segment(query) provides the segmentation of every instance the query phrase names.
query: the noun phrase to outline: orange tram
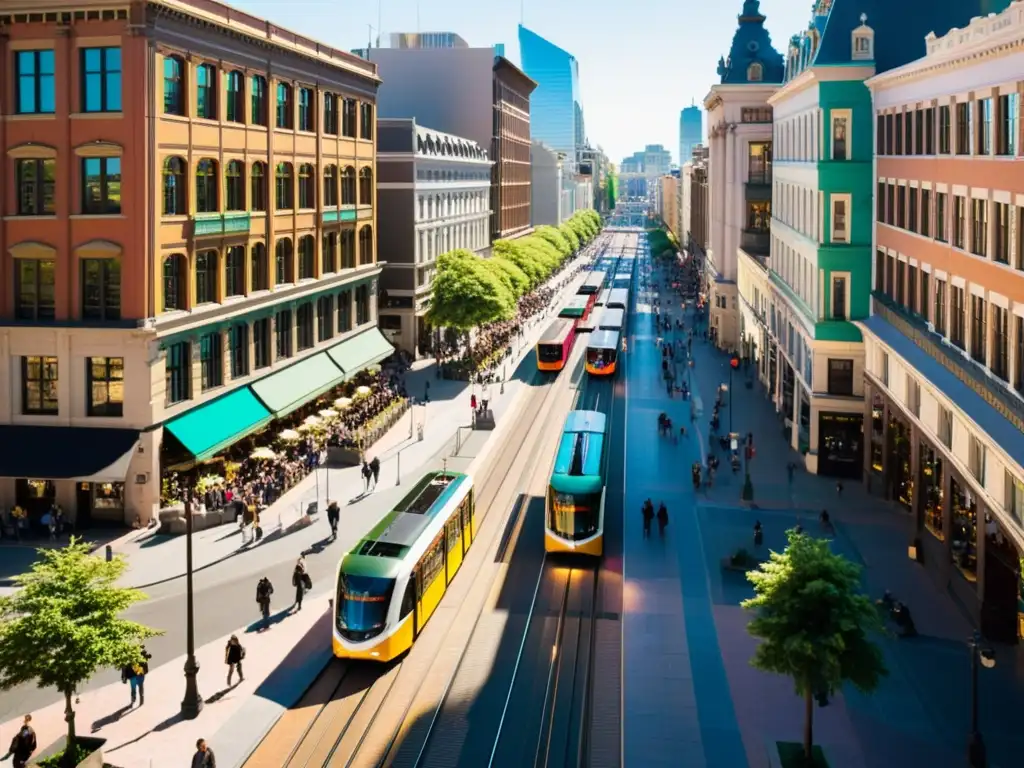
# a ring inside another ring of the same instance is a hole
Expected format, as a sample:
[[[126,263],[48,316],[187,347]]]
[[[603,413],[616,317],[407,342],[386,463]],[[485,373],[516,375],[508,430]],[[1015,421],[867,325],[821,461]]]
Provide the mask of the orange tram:
[[[576,337],[577,320],[568,318],[558,318],[547,328],[536,346],[536,359],[538,371],[557,372],[564,368],[570,356]]]

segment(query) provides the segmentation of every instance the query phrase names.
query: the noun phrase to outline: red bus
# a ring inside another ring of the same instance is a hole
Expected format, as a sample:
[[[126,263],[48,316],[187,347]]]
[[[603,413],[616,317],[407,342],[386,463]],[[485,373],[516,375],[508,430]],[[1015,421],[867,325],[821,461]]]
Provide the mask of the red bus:
[[[563,369],[570,355],[576,336],[576,320],[565,318],[555,320],[546,330],[536,346],[536,357],[538,370],[556,372]]]
[[[577,294],[569,299],[568,303],[561,309],[558,316],[561,318],[568,318],[582,320],[588,319],[595,305],[597,298],[597,294]]]

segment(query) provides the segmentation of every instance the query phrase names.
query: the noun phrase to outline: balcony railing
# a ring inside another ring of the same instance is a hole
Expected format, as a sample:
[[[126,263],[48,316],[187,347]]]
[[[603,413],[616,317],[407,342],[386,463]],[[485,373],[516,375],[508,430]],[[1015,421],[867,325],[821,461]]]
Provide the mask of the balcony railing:
[[[766,170],[756,171],[751,171],[748,175],[747,184],[761,186],[771,186],[773,182],[773,173],[771,168]]]
[[[356,210],[353,208],[342,208],[338,209],[333,209],[322,211],[322,223],[350,222],[356,220]]]
[[[193,219],[194,231],[194,236],[201,237],[221,236],[233,234],[248,233],[251,228],[251,214],[247,212],[231,212],[222,214],[196,214]]]
[[[872,291],[872,311],[899,331],[923,351],[938,362],[1019,429],[1024,431],[1024,403],[1003,388],[990,377],[984,367],[961,353],[955,348],[943,342],[942,336],[929,329],[928,325],[922,318],[908,313],[886,295]]]
[[[768,254],[770,250],[770,231],[743,229],[740,234],[740,247],[749,254],[755,255]]]

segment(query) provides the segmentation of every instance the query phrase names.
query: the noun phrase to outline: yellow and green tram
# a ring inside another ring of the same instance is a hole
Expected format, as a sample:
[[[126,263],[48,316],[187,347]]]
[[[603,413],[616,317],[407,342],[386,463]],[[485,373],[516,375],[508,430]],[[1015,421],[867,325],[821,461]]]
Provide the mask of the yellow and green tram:
[[[469,475],[451,472],[433,472],[426,475],[373,530],[340,560],[337,572],[333,630],[333,651],[336,657],[387,662],[407,651],[432,615],[462,563],[477,533],[472,479]]]
[[[545,551],[555,553],[574,553],[600,557],[603,553],[603,535],[605,500],[605,459],[607,418],[602,412],[580,410],[570,412],[567,417],[553,467],[546,500],[545,535]]]

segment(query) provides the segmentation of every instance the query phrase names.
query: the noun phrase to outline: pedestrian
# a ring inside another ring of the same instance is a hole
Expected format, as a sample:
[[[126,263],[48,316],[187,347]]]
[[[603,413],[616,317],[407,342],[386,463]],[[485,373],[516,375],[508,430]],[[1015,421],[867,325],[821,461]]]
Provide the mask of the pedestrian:
[[[372,476],[372,471],[369,465],[364,459],[362,466],[361,472],[364,482],[364,494],[369,493],[370,483]]]
[[[242,667],[242,662],[245,658],[246,652],[236,635],[232,635],[227,643],[225,650],[225,662],[228,666],[227,681],[227,685],[231,687],[233,673],[237,671],[240,683],[244,681],[244,677]]]
[[[837,481],[836,486],[836,488],[837,496],[841,497],[844,489],[843,484],[841,481]]]
[[[659,528],[659,533],[661,537],[664,537],[665,528],[668,524],[668,516],[667,509],[664,502],[660,502],[657,517]]]
[[[191,764],[191,768],[216,768],[216,760],[213,751],[207,744],[205,739],[199,738],[196,743],[196,752],[193,757]]]
[[[14,768],[26,768],[28,761],[37,747],[36,735],[31,725],[32,718],[31,714],[26,714],[21,728],[11,741],[8,756],[12,756]]]
[[[265,628],[269,621],[271,600],[274,589],[272,584],[268,578],[265,576],[257,583],[256,600],[260,607],[263,621]]]
[[[649,498],[644,503],[642,508],[643,524],[643,538],[649,538],[650,536],[651,524],[654,517],[654,511],[653,504]]]
[[[329,501],[327,509],[327,518],[331,531],[331,536],[332,540],[336,540],[337,536],[337,530],[340,519],[340,508],[336,501]]]
[[[292,582],[295,589],[295,611],[301,611],[304,594],[307,589],[307,584],[310,580],[306,571],[304,557],[300,555],[293,570]]]
[[[378,482],[380,471],[380,462],[378,457],[374,457],[371,461],[369,465],[372,474],[373,488],[375,488]]]
[[[144,682],[146,674],[148,674],[148,661],[152,656],[143,645],[140,652],[142,659],[138,662],[133,662],[122,667],[122,682],[130,685],[130,706],[133,707],[138,696],[140,706],[144,705]]]

